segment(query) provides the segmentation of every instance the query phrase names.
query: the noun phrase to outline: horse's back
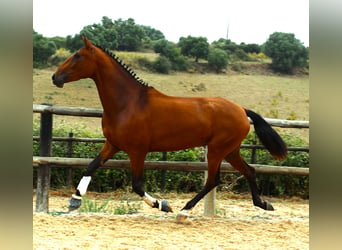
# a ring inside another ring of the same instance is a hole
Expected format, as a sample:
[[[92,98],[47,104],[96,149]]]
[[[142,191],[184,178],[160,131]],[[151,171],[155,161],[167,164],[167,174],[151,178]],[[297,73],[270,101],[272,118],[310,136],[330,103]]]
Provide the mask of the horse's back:
[[[242,140],[249,131],[249,122],[244,110],[242,107],[235,103],[219,97],[210,98],[198,97],[173,97],[155,93],[149,100],[147,121],[151,138],[151,147],[152,151],[164,150],[168,147],[171,150],[177,150],[183,148],[187,148],[205,145],[213,141],[224,141],[228,138],[235,137]]]

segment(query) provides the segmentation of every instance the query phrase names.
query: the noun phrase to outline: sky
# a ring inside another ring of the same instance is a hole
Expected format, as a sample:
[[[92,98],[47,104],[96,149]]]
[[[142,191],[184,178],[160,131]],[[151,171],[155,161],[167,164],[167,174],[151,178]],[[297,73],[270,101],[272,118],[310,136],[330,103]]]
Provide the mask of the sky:
[[[133,18],[136,24],[145,25],[160,30],[168,41],[178,42],[180,37],[195,36],[207,37],[209,43],[227,37],[228,30],[228,39],[238,44],[242,42],[247,43],[263,44],[273,32],[294,33],[296,38],[300,40],[305,46],[309,46],[309,0],[175,0],[169,1],[153,0],[58,0],[33,0],[33,30],[47,37],[74,35],[80,32],[84,26],[101,22],[102,17],[106,16],[112,20]]]

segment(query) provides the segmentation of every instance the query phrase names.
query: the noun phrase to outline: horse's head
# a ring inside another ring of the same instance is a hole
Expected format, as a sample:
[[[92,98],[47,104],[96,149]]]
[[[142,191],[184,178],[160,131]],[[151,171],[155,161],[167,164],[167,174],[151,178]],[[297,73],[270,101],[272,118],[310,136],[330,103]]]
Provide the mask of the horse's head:
[[[80,79],[92,77],[95,71],[96,67],[96,63],[94,57],[97,48],[84,36],[82,38],[84,42],[85,46],[65,60],[58,68],[52,77],[53,84],[54,84],[58,87],[62,88],[65,83],[73,81],[76,81]]]

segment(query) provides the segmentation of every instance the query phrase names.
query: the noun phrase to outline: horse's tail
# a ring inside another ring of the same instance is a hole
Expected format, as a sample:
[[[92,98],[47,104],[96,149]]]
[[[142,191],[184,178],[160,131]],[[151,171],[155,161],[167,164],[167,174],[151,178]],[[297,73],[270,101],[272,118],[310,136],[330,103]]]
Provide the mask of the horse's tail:
[[[246,113],[248,117],[250,117],[253,122],[256,134],[262,143],[265,147],[271,154],[273,156],[277,159],[282,160],[280,159],[286,158],[285,157],[287,153],[287,147],[285,143],[276,131],[258,114],[250,110],[245,109]]]

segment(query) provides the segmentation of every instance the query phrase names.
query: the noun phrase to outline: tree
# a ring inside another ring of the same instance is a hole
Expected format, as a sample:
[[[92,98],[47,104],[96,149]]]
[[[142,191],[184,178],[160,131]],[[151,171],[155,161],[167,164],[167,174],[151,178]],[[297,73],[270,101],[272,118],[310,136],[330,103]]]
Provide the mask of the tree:
[[[161,39],[157,41],[156,42],[154,46],[154,51],[159,54],[168,58],[171,60],[173,60],[175,56],[175,51],[176,45],[173,43],[165,39]]]
[[[133,51],[137,51],[142,46],[143,38],[146,36],[144,30],[140,25],[136,25],[134,19],[130,18],[125,21],[120,18],[114,22],[115,26],[118,36],[118,49],[120,50]]]
[[[73,37],[69,35],[66,38],[66,49],[67,49],[72,52],[74,52],[78,50],[84,46],[84,42],[83,42],[80,34],[77,34]]]
[[[153,28],[149,26],[147,26],[141,25],[141,27],[144,31],[146,36],[151,40],[154,41],[158,40],[163,39],[165,38],[164,34],[160,31]]]
[[[228,58],[227,53],[223,50],[218,48],[214,48],[209,51],[208,60],[208,64],[213,67],[215,68],[216,72],[218,72],[223,69],[227,67],[228,63]]]
[[[294,34],[290,33],[275,32],[270,35],[264,46],[264,51],[266,55],[272,58],[272,67],[274,70],[286,73],[292,73],[295,68],[307,66],[308,52],[304,45],[299,41],[301,40],[296,39]]]
[[[154,61],[153,66],[154,70],[157,72],[161,73],[168,74],[171,68],[171,64],[170,60],[166,57],[162,55],[161,55]]]
[[[183,37],[181,37],[178,43],[178,45],[181,49],[181,53],[186,56],[196,57],[194,58],[197,63],[199,58],[207,59],[209,51],[209,44],[206,37],[196,37],[188,36],[187,38]]]
[[[245,52],[248,53],[260,53],[261,51],[261,46],[257,44],[249,44],[241,43],[239,47]]]
[[[56,46],[57,49],[64,48],[66,47],[66,39],[65,37],[55,36],[56,37],[49,38],[49,40],[54,42]]]
[[[56,50],[56,46],[54,42],[49,40],[49,39],[38,33],[33,30],[33,66],[35,67],[39,67],[46,66],[48,60],[50,56],[54,54]]]
[[[239,45],[238,45],[230,40],[228,39],[220,38],[219,40],[212,42],[212,46],[213,46],[217,48],[221,49],[227,52],[228,53],[234,53],[238,48],[239,50]]]
[[[118,48],[118,35],[113,23],[109,23],[111,22],[105,17],[103,17],[103,24],[95,24],[86,26],[81,30],[80,34],[85,36],[93,42],[93,43],[101,46],[108,49],[114,50]]]
[[[95,23],[90,25],[84,26],[80,33],[75,35],[74,37],[68,36],[66,39],[66,48],[72,52],[77,50],[83,46],[83,42],[80,36],[84,35],[94,43],[102,47],[112,50],[138,51],[142,48],[152,48],[154,41],[164,38],[164,35],[160,31],[150,27],[136,24],[135,23],[134,19],[130,18],[126,20],[120,19],[114,21],[104,15],[100,23]]]
[[[165,39],[160,39],[155,43],[154,47],[154,51],[162,56],[166,57],[171,63],[171,66],[173,70],[181,71],[182,70],[187,70],[188,67],[186,58],[181,54],[180,48],[179,48],[173,43]]]

